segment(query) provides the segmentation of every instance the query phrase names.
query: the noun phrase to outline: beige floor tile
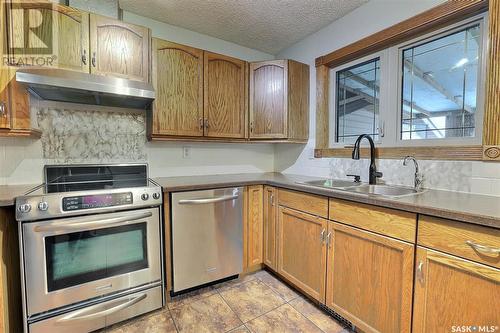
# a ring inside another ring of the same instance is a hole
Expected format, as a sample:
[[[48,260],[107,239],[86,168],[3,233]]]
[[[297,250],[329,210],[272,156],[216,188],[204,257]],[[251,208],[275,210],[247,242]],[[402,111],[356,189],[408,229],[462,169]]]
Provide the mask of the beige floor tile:
[[[221,292],[230,288],[232,288],[243,283],[245,283],[256,279],[255,274],[248,274],[250,275],[245,275],[237,279],[235,279],[220,283],[213,286],[218,292]]]
[[[227,333],[249,333],[250,331],[243,325],[239,327],[233,330]]]
[[[253,280],[220,292],[223,298],[236,313],[243,322],[246,322],[263,314],[285,303],[286,302],[270,288],[258,280]]]
[[[166,303],[169,309],[173,309],[193,302],[206,297],[216,294],[217,292],[212,286],[203,288],[184,294],[177,296],[172,298],[170,302]]]
[[[287,302],[299,297],[299,294],[285,284],[267,271],[262,270],[258,272],[255,276],[261,281],[275,291],[279,295]]]
[[[131,321],[120,324],[115,325],[103,331],[107,333],[136,333],[140,332],[143,333],[173,333],[177,332],[173,321],[168,310],[169,309],[163,309],[144,316],[138,318]]]
[[[310,301],[301,297],[291,301],[289,304],[311,321],[323,331],[329,333],[339,333],[343,331],[344,327],[332,317],[320,309]]]
[[[322,333],[322,331],[306,318],[291,306],[289,304],[285,304],[270,312],[245,324],[252,332],[257,333],[279,332],[294,333],[302,332],[307,333]]]
[[[226,332],[242,325],[242,323],[228,305],[227,305],[219,294],[216,294],[211,296],[205,297],[185,305],[177,307],[171,310],[172,317],[179,332],[194,332],[198,333],[211,332]]]

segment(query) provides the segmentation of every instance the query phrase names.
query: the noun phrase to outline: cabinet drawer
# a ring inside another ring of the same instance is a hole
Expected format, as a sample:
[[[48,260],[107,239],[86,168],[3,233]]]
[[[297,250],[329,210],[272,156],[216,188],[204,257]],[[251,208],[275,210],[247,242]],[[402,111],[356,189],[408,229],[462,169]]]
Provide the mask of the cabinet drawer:
[[[419,219],[418,236],[418,244],[433,249],[439,250],[478,262],[498,268],[500,268],[500,230],[493,228],[474,225],[445,219],[422,215]]]
[[[415,242],[416,228],[416,214],[380,207],[335,199],[330,199],[329,208],[329,219],[338,222],[354,226],[381,234],[400,239],[413,243]]]
[[[289,190],[279,189],[278,194],[278,201],[279,205],[291,208],[318,216],[326,218],[328,217],[328,199],[325,197],[298,192]]]

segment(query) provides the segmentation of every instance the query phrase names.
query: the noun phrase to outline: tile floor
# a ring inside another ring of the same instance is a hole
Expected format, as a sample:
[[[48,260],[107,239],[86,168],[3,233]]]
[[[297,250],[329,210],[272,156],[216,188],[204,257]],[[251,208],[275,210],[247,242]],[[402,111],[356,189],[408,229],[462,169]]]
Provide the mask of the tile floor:
[[[123,323],[115,325],[102,331],[108,333],[156,333],[193,332],[197,333],[208,332],[229,332],[234,333],[251,332],[258,333],[277,332],[348,333],[352,332],[308,300],[303,297],[266,271],[259,271],[239,279],[226,282],[176,297],[163,309]]]

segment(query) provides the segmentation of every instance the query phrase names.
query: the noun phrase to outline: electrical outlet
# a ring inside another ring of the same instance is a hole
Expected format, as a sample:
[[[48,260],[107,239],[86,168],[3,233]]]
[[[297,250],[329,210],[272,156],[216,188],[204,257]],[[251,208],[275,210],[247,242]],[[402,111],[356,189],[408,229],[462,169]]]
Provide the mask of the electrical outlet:
[[[182,148],[182,152],[183,156],[184,159],[188,159],[191,158],[191,147],[186,146]]]

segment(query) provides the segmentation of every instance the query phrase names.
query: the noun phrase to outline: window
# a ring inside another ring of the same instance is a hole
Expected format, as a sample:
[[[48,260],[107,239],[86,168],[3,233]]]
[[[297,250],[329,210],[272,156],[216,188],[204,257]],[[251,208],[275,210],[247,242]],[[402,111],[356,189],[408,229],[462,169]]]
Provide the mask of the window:
[[[477,97],[478,67],[480,52],[480,24],[475,24],[471,26],[441,37],[403,49],[402,54],[402,91],[400,104],[401,108],[401,140],[428,139],[437,139],[457,137],[475,137],[475,117],[477,109]]]
[[[354,143],[360,134],[370,134],[378,146],[393,147],[412,145],[467,145],[481,142],[483,101],[483,91],[485,68],[482,58],[485,47],[483,30],[486,25],[487,14],[483,14],[457,24],[365,57],[331,70],[330,77],[332,102],[330,112],[330,133],[330,147],[340,147]]]
[[[336,72],[336,94],[337,98],[336,115],[336,142],[350,143],[354,143],[358,136],[362,134],[370,134],[376,140],[378,140],[379,102],[380,57]]]

